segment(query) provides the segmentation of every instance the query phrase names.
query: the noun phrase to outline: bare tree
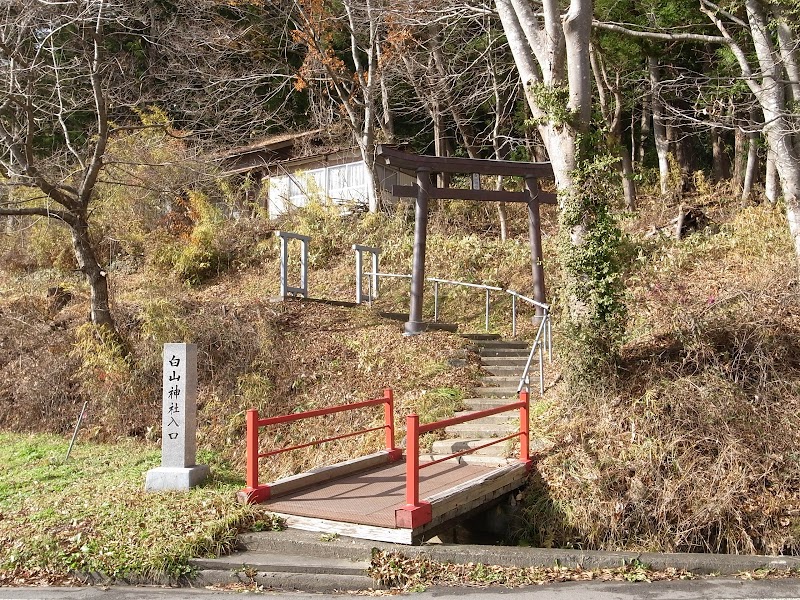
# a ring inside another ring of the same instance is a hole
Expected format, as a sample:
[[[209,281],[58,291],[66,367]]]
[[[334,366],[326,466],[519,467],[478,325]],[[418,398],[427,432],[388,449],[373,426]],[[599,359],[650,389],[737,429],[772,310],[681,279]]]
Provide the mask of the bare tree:
[[[633,176],[633,166],[631,154],[624,146],[622,141],[623,135],[622,119],[623,111],[623,87],[621,81],[621,73],[617,69],[613,79],[609,76],[607,67],[597,44],[592,44],[590,54],[592,69],[595,79],[600,110],[606,125],[609,146],[615,150],[619,156],[619,169],[622,175],[623,190],[626,207],[630,210],[634,210],[636,206],[636,191]]]
[[[661,98],[660,79],[660,70],[657,59],[652,56],[648,56],[648,65],[651,88],[651,101],[650,106],[652,115],[654,136],[659,168],[659,182],[662,195],[668,194],[669,188],[669,147],[663,102]]]
[[[504,28],[508,42],[526,92],[527,100],[553,165],[557,186],[564,191],[571,190],[573,173],[576,163],[576,142],[578,134],[588,130],[591,113],[591,74],[589,47],[592,18],[592,0],[571,0],[567,12],[562,16],[559,3],[554,0],[543,0],[541,13],[537,13],[527,0],[496,0],[495,5]],[[564,94],[566,119],[553,114],[557,100],[546,90]],[[583,232],[577,229],[573,233],[573,240],[578,244]]]
[[[375,167],[376,132],[384,126],[387,140],[394,135],[390,129],[391,119],[389,113],[379,118],[378,105],[388,108],[387,81],[380,74],[380,46],[385,36],[384,9],[383,0],[343,0],[340,13],[323,3],[306,0],[296,0],[296,16],[295,41],[305,49],[305,59],[298,75],[296,87],[300,90],[312,87],[320,88],[318,100],[324,104],[331,103],[344,114],[346,123],[353,135],[371,179],[373,193],[370,199],[370,212],[378,209],[380,193]],[[337,47],[334,38],[341,34],[347,35],[348,45],[346,53]],[[335,120],[337,111],[332,111]]]
[[[433,128],[435,154],[446,156],[453,150],[451,140],[458,140],[470,158],[493,157],[506,160],[516,142],[511,117],[518,100],[519,78],[513,67],[496,15],[460,4],[462,11],[450,13],[458,3],[438,3],[429,7],[417,2],[418,10],[408,11],[409,16],[393,16],[394,26],[405,34],[394,36],[395,51],[403,58],[403,75],[425,107]],[[503,203],[497,203],[501,239],[507,239],[506,209]],[[503,189],[503,178],[499,176],[495,189]],[[441,174],[441,185],[447,185],[447,174]],[[447,20],[440,17],[448,13]]]
[[[214,135],[225,124],[238,133],[252,122],[242,110],[216,111],[223,103],[244,106],[240,98],[250,85],[274,80],[289,81],[286,75],[234,68],[242,36],[234,35],[240,15],[224,17],[221,8],[229,12],[235,9],[209,0],[164,4],[147,0],[76,0],[65,2],[38,0],[7,0],[0,9],[0,161],[0,215],[42,217],[61,223],[69,229],[76,261],[91,291],[91,321],[121,341],[111,311],[106,267],[100,261],[89,229],[93,203],[97,200],[98,187],[115,161],[108,151],[112,137],[144,126],[136,112],[154,103],[164,107],[176,121]],[[206,23],[205,34],[191,28],[191,21]],[[224,88],[211,74],[228,81]]]
[[[107,28],[117,17],[114,7],[101,0],[97,2],[76,2],[57,5],[11,1],[6,4],[0,38],[0,66],[4,83],[0,96],[0,133],[5,194],[0,205],[0,214],[44,217],[60,221],[69,228],[76,260],[91,289],[91,321],[119,338],[110,308],[106,271],[98,260],[89,233],[89,212],[110,134],[110,98],[107,87],[112,74],[105,58],[104,37]],[[49,155],[42,152],[43,139],[49,135],[60,140],[59,149]],[[37,189],[39,196],[22,200],[9,191],[17,187]]]
[[[588,149],[592,106],[592,73],[590,61],[590,44],[593,9],[593,0],[570,0],[562,14],[562,3],[555,0],[542,0],[540,13],[528,0],[495,0],[495,4],[520,76],[531,113],[548,153],[559,192],[560,226],[568,243],[560,246],[566,313],[565,325],[575,333],[569,338],[575,360],[570,366],[568,381],[581,386],[597,382],[616,356],[624,319],[624,307],[621,300],[619,272],[615,259],[620,233],[609,211],[609,193],[605,174],[608,157]]]
[[[766,3],[761,0],[747,0],[729,10],[708,0],[700,0],[700,9],[717,29],[720,35],[711,35],[689,32],[669,32],[639,29],[615,23],[595,23],[596,27],[622,32],[636,37],[667,41],[689,41],[727,46],[735,59],[743,79],[756,101],[763,116],[762,131],[780,181],[791,236],[798,261],[800,261],[800,155],[798,133],[800,115],[793,111],[789,100],[797,90],[797,49],[800,44],[800,34],[784,25],[782,9],[790,4],[786,2]],[[776,14],[782,17],[775,21]]]

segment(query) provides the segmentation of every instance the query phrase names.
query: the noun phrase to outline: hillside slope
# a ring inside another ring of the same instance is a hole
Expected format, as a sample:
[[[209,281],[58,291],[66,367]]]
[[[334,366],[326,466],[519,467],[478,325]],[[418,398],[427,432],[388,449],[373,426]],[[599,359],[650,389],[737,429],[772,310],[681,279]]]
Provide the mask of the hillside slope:
[[[714,224],[680,241],[645,233],[673,217],[676,208],[654,201],[637,215],[624,217],[629,323],[619,371],[613,384],[581,398],[573,397],[557,374],[569,356],[558,356],[544,397],[535,401],[533,423],[536,434],[549,442],[526,498],[526,511],[518,526],[519,538],[541,546],[723,552],[797,552],[800,533],[800,416],[800,313],[797,271],[781,210],[767,206],[745,207],[711,196],[697,200]],[[160,347],[166,341],[196,341],[200,351],[200,444],[242,465],[244,410],[253,407],[270,414],[368,398],[390,384],[397,392],[400,416],[414,409],[432,419],[457,411],[461,394],[478,380],[479,370],[463,339],[440,331],[404,339],[399,322],[381,319],[373,309],[270,301],[278,289],[276,227],[311,235],[311,296],[347,301],[353,297],[353,242],[380,246],[382,272],[409,272],[413,236],[407,213],[341,217],[317,205],[282,223],[251,221],[216,223],[205,234],[171,238],[156,226],[137,252],[120,253],[110,267],[117,322],[130,341],[131,359],[125,360],[84,325],[88,293],[65,258],[52,255],[58,244],[33,243],[5,242],[2,278],[0,308],[0,427],[12,430],[69,432],[84,399],[90,400],[90,416],[83,436],[106,440],[129,435],[153,444],[159,437]],[[530,277],[525,214],[509,206],[512,238],[500,243],[490,214],[464,202],[434,210],[429,241],[428,274],[525,290]],[[482,327],[483,297],[461,288],[443,291],[442,316],[474,331]],[[318,453],[304,453],[270,464],[272,474],[286,474],[366,448],[354,442]],[[545,249],[549,288],[558,309],[554,214],[545,214]],[[403,310],[408,293],[404,280],[386,280],[374,309]],[[510,308],[506,299],[494,298],[491,329],[510,335]],[[59,302],[47,292],[56,285],[70,293]],[[522,337],[531,336],[530,321],[522,318]],[[309,432],[284,434],[301,442]]]

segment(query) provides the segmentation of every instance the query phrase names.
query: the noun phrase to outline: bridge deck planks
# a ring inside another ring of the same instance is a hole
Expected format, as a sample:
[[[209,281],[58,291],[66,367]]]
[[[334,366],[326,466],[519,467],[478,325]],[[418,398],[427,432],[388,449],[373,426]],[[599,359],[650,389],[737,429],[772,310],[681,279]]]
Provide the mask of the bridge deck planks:
[[[395,528],[395,510],[405,504],[405,463],[400,461],[299,490],[268,501],[262,504],[272,512],[387,528]],[[420,498],[424,499],[439,494],[497,470],[497,467],[471,464],[456,464],[451,460],[422,469],[420,485]]]

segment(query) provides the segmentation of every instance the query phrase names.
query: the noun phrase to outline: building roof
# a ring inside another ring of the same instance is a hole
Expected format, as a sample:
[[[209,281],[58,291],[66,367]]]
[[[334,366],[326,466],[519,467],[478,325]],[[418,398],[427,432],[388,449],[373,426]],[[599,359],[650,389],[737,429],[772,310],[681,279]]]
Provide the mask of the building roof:
[[[218,153],[217,158],[225,172],[229,174],[265,169],[275,164],[332,154],[351,148],[331,144],[320,128],[312,131],[286,133],[268,137],[243,146],[234,148]]]
[[[290,146],[294,146],[299,142],[313,137],[321,133],[320,129],[303,132],[289,132],[272,136],[258,140],[247,145],[229,149],[221,154],[227,158],[264,150],[278,150]]]

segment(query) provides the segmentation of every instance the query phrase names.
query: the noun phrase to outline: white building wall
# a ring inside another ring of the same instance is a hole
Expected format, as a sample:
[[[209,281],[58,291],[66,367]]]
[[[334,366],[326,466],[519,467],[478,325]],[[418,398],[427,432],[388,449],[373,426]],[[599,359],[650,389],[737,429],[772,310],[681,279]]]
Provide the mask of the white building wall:
[[[371,188],[369,174],[363,160],[350,163],[325,166],[319,168],[270,177],[269,182],[269,215],[276,216],[304,206],[314,199],[347,206],[355,203],[369,206],[371,199],[374,195]]]

